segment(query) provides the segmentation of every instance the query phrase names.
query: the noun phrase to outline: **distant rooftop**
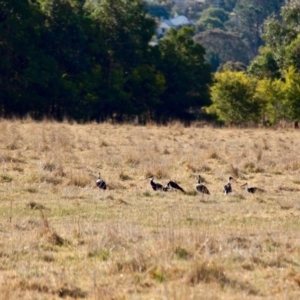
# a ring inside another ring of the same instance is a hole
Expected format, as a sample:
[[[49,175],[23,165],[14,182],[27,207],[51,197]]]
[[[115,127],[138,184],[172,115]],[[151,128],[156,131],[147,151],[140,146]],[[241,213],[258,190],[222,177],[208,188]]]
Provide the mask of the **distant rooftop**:
[[[186,25],[190,25],[194,24],[194,22],[189,20],[187,17],[180,15],[182,16],[178,16],[174,18],[170,19],[170,21],[173,25],[177,27],[178,26]]]

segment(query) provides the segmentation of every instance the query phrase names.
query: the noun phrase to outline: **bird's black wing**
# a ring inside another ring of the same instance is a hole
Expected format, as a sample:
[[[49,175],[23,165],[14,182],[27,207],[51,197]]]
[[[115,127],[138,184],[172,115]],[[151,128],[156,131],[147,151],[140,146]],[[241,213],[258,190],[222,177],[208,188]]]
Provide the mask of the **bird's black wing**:
[[[173,181],[168,181],[170,182],[166,185],[170,188],[177,189],[183,192],[184,193],[185,193],[184,189],[177,184],[177,183]]]
[[[159,183],[151,182],[151,185],[154,191],[161,190],[163,189],[163,186]]]
[[[97,187],[101,189],[106,190],[107,187],[105,181],[101,180],[103,179],[98,179],[96,182]]]
[[[207,187],[201,184],[202,185],[197,185],[196,187],[197,191],[198,191],[205,194],[210,194],[210,193]]]
[[[156,184],[156,190],[163,190],[163,186],[161,184],[157,183]]]
[[[225,185],[223,191],[226,195],[227,194],[231,192],[232,192],[231,184],[229,183]]]

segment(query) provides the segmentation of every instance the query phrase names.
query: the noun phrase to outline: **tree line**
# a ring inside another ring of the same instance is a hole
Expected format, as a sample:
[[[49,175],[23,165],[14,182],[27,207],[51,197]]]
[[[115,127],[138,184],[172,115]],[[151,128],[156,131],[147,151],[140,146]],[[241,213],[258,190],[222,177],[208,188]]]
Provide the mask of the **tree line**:
[[[36,120],[46,117],[60,120],[67,118],[80,122],[113,120],[118,121],[130,121],[138,117],[140,122],[152,121],[163,123],[176,119],[188,122],[193,119],[206,114],[214,120],[230,124],[259,124],[271,125],[283,120],[295,122],[296,127],[300,119],[300,31],[299,27],[300,5],[298,0],[288,0],[278,13],[265,20],[261,31],[262,47],[246,69],[237,62],[229,62],[213,75],[211,67],[205,57],[205,48],[193,39],[194,32],[192,28],[185,27],[179,30],[170,30],[155,46],[150,43],[154,34],[156,25],[154,18],[148,13],[148,8],[144,1],[136,0],[96,0],[92,1],[76,0],[33,0],[29,1],[9,0],[0,0],[0,51],[2,59],[0,63],[0,117],[24,117],[29,115]]]
[[[205,108],[207,112],[215,116],[219,121],[231,124],[258,124],[271,125],[276,124],[281,121],[294,122],[296,128],[299,126],[300,114],[300,4],[298,0],[290,0],[280,9],[280,14],[271,16],[265,20],[262,38],[265,44],[260,48],[259,53],[252,61],[245,71],[237,71],[235,67],[231,64],[225,65],[223,69],[215,74],[215,80],[211,90],[211,96],[212,104]]]
[[[172,30],[154,47],[150,42],[154,34],[156,25],[154,18],[148,14],[146,4],[139,0],[96,0],[92,1],[76,0],[33,0],[29,1],[9,0],[0,0],[0,52],[2,58],[0,62],[0,117],[23,117],[29,115],[36,120],[46,117],[60,120],[67,118],[82,122],[94,120],[101,121],[112,119],[118,121],[131,120],[138,116],[141,123],[151,119],[157,122],[166,122],[171,119],[190,120],[200,113],[199,108],[210,104],[210,91],[209,87],[212,82],[211,68],[205,59],[205,51],[203,47],[192,40],[193,30],[189,28],[183,28],[178,31]]]

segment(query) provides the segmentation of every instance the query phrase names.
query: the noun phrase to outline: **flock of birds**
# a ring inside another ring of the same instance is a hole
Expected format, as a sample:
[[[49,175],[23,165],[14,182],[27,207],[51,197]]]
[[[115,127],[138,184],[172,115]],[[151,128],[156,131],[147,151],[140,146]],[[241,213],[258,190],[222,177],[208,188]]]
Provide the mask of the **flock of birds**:
[[[161,191],[166,192],[172,190],[178,190],[184,193],[186,193],[185,191],[180,185],[173,181],[169,181],[165,186],[159,183],[154,181],[154,175],[149,177],[145,179],[150,179],[150,183],[153,190],[156,191]],[[208,189],[205,185],[201,183],[201,177],[199,174],[198,179],[196,186],[196,190],[199,194],[206,195],[204,194],[210,195],[210,191]],[[232,186],[231,182],[234,181],[238,182],[233,178],[234,177],[229,176],[228,181],[224,186],[223,189],[223,193],[226,195],[232,192]],[[106,190],[107,186],[105,181],[101,178],[100,174],[99,172],[98,178],[96,182],[96,185],[99,189]],[[242,185],[246,188],[246,191],[250,193],[263,192],[264,190],[260,188],[256,187],[251,187],[246,183]]]

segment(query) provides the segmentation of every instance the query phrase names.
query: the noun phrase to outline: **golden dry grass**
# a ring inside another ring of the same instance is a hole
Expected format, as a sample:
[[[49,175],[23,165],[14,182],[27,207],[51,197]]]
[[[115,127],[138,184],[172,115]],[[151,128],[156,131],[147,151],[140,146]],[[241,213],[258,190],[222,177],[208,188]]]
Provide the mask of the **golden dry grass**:
[[[175,123],[167,127],[96,124],[84,125],[46,122],[36,123],[29,121],[0,121],[0,236],[0,299],[248,299],[300,299],[300,180],[299,131],[289,130],[231,129],[199,128],[195,126],[187,128]],[[171,179],[177,182],[188,192],[154,192],[145,178],[154,174],[155,180],[165,184]],[[212,194],[203,196],[195,194],[195,185],[199,173]],[[251,195],[239,186],[246,182],[265,189],[265,193]],[[221,193],[229,175],[237,179],[239,183],[233,183],[234,192],[226,196]],[[103,192],[94,186],[99,171],[109,188]]]

